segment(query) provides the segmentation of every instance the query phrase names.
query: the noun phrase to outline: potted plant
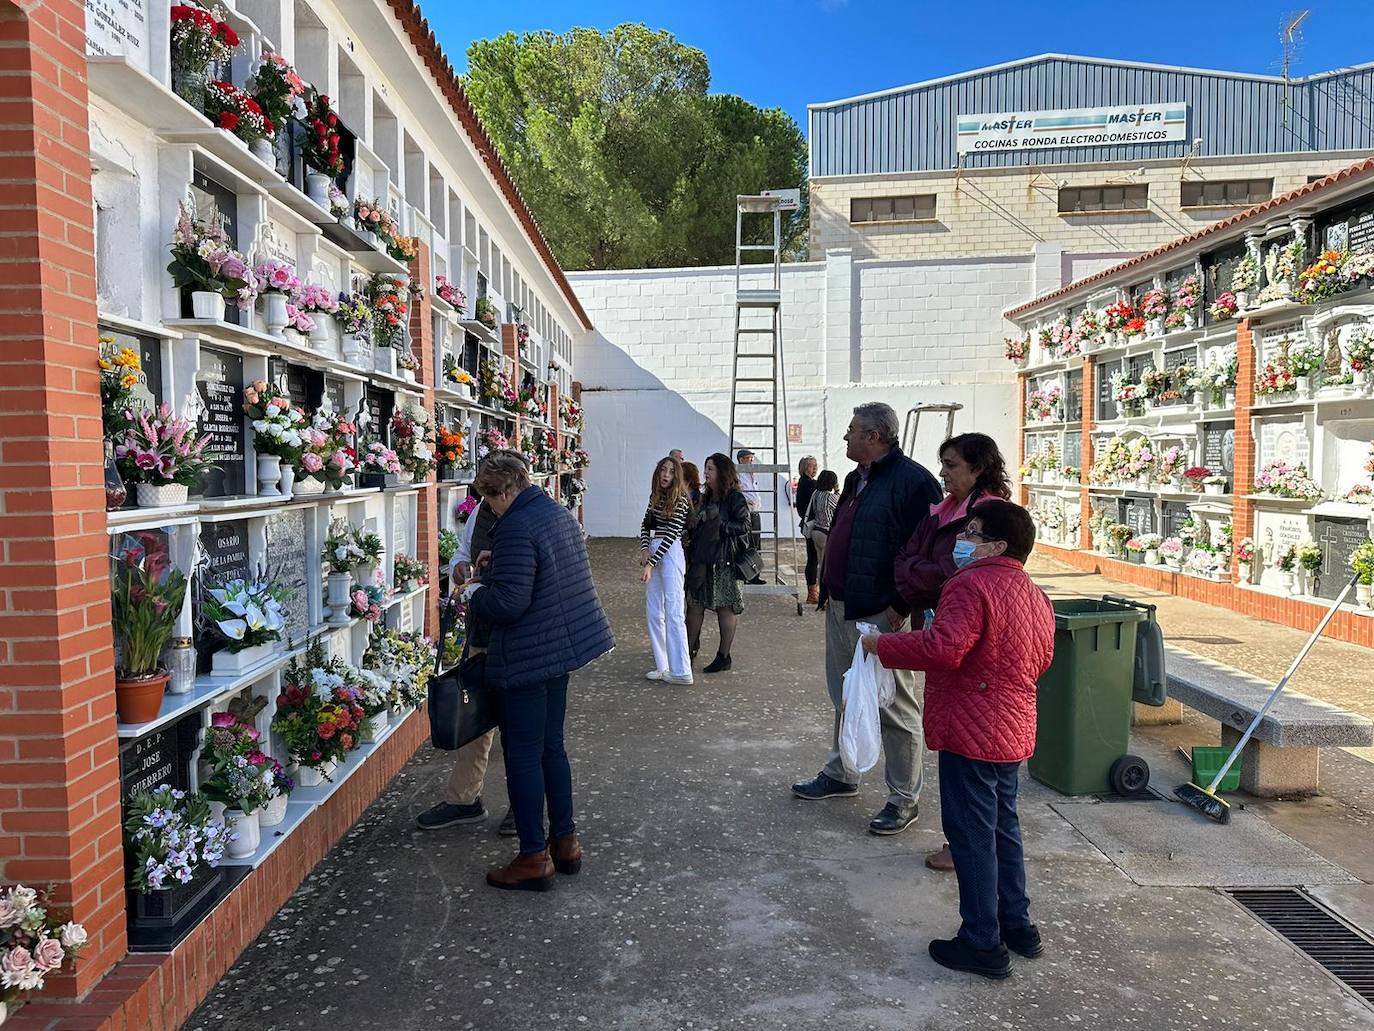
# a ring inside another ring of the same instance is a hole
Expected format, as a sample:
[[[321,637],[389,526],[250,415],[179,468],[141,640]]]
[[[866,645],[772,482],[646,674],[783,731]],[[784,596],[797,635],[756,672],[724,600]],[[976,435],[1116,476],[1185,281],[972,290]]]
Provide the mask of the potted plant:
[[[244,257],[232,247],[221,219],[211,223],[196,219],[187,203],[182,200],[171,246],[172,258],[167,268],[177,289],[190,289],[194,318],[223,321],[227,299],[233,299],[240,310],[250,310],[256,298],[257,285]]]
[[[270,759],[259,747],[260,734],[256,727],[240,721],[232,712],[216,712],[211,719],[211,726],[205,731],[200,758],[209,772],[201,781],[201,790],[212,805],[212,817],[218,815],[228,835],[226,851],[231,858],[246,858],[256,852],[261,843],[260,811],[276,793],[276,778]]]
[[[340,150],[341,139],[337,116],[331,109],[328,95],[313,91],[307,100],[303,128],[302,160],[306,166],[306,192],[308,197],[323,208],[330,208],[329,184],[343,173],[345,165]]]
[[[424,479],[434,464],[433,432],[429,422],[429,413],[422,407],[398,407],[393,411],[390,424],[392,446],[401,469],[399,476],[412,482]]]
[[[203,110],[209,68],[227,63],[240,45],[240,38],[231,26],[224,22],[224,10],[217,6],[209,8],[188,4],[173,4],[170,9],[170,40],[172,89],[198,112]]]
[[[1143,555],[1143,564],[1154,566],[1161,564],[1159,550],[1162,543],[1162,537],[1158,534],[1151,533],[1142,535],[1138,538]]]
[[[327,603],[331,611],[329,621],[331,625],[346,625],[349,621],[348,611],[353,572],[366,556],[357,542],[354,531],[345,520],[334,520],[330,525],[323,548],[322,558],[328,570],[327,585]]]
[[[270,165],[276,165],[270,140],[275,134],[277,128],[252,96],[229,82],[212,80],[206,87],[204,112],[218,128],[229,133],[247,145],[254,156]]]
[[[1225,494],[1228,484],[1228,480],[1226,476],[1218,474],[1213,474],[1203,478],[1202,482],[1203,488],[1203,492],[1208,495],[1220,496]]]
[[[487,297],[478,297],[475,306],[475,319],[490,330],[495,331],[499,324],[499,318],[496,308]]]
[[[1323,560],[1323,556],[1320,547],[1312,542],[1308,541],[1297,545],[1297,559],[1300,570],[1300,593],[1307,594],[1315,594]]]
[[[398,592],[411,593],[415,592],[428,583],[427,568],[423,562],[404,554],[396,556],[394,561],[393,578],[394,589]]]
[[[1242,539],[1235,549],[1235,555],[1238,567],[1238,582],[1244,584],[1251,583],[1251,572],[1256,550],[1253,538],[1247,537]]]
[[[1241,307],[1234,293],[1228,291],[1220,294],[1209,308],[1209,314],[1214,321],[1225,321],[1234,317]]]
[[[291,496],[295,475],[295,465],[302,457],[303,440],[301,433],[304,428],[305,416],[302,410],[292,405],[289,398],[274,385],[258,379],[245,389],[245,402],[243,409],[254,431],[253,442],[257,460],[258,494],[265,497]],[[278,486],[287,471],[292,482],[283,484],[283,491]]]
[[[1286,593],[1301,594],[1300,588],[1295,588],[1298,568],[1297,545],[1290,545],[1277,555],[1275,562],[1275,567],[1279,573],[1281,589]]]
[[[165,785],[135,794],[125,802],[124,847],[133,898],[130,937],[135,942],[151,934],[161,946],[168,946],[187,917],[200,912],[216,897],[222,876],[219,867],[230,834],[212,818],[209,802],[203,795]]]
[[[1359,605],[1366,608],[1374,607],[1371,602],[1374,582],[1374,541],[1366,541],[1354,548],[1349,563],[1352,571],[1356,576],[1356,600]]]
[[[158,717],[170,672],[161,665],[161,655],[172,635],[183,606],[186,590],[186,577],[172,563],[165,538],[154,532],[144,532],[129,536],[113,564],[111,590],[113,623],[120,644],[116,672],[116,700],[120,722],[128,724],[146,723]]]
[[[275,129],[268,137],[274,137],[281,127],[287,125],[297,108],[309,87],[283,56],[270,50],[264,50],[258,66],[248,84],[248,91]],[[276,154],[270,139],[265,139],[252,146],[254,154],[272,167],[276,168]]]
[[[1321,368],[1323,360],[1323,352],[1321,347],[1311,343],[1293,344],[1288,353],[1289,367],[1296,381],[1297,392],[1299,399],[1306,400],[1311,398],[1314,384],[1314,377]]]
[[[1184,554],[1184,546],[1182,540],[1176,536],[1172,536],[1162,539],[1159,548],[1159,554],[1168,568],[1178,570],[1181,566]]]
[[[66,963],[74,963],[89,940],[83,924],[57,919],[58,906],[48,893],[17,884],[0,893],[0,1024],[25,1001],[27,994],[44,990],[46,976],[56,974]]]
[[[275,582],[265,568],[251,579],[208,580],[204,589],[202,616],[207,629],[220,639],[222,647],[213,654],[212,674],[219,676],[238,676],[270,658],[285,626],[286,604],[291,595],[290,589]]]
[[[1125,541],[1126,558],[1133,564],[1142,564],[1144,560],[1145,545],[1141,538],[1131,537]]]
[[[1352,384],[1363,391],[1370,386],[1370,368],[1374,361],[1374,323],[1367,322],[1355,326],[1347,337],[1344,349],[1348,366],[1352,375]]]
[[[1205,466],[1194,466],[1185,470],[1183,475],[1188,487],[1194,492],[1199,493],[1203,492],[1205,482],[1212,474],[1210,468]]]
[[[338,316],[340,309],[340,295],[331,289],[317,284],[306,283],[301,286],[295,298],[294,304],[298,312],[311,317],[311,327],[307,330],[311,343],[318,345],[325,345],[330,341],[329,324]]]
[[[1249,309],[1250,293],[1258,283],[1258,268],[1255,259],[1248,254],[1237,263],[1232,273],[1231,287],[1238,310]]]
[[[361,735],[364,742],[378,742],[386,730],[391,717],[392,684],[376,670],[363,668],[356,671],[358,679],[363,691],[360,701],[364,714]]]
[[[277,259],[269,259],[259,263],[253,271],[259,293],[264,303],[264,319],[268,333],[280,335],[289,322],[287,311],[288,302],[300,287],[300,281],[293,267]]]
[[[356,365],[365,360],[365,349],[371,344],[375,311],[365,295],[341,294],[338,315],[343,336],[342,355],[344,361]],[[369,368],[372,362],[368,359]]]

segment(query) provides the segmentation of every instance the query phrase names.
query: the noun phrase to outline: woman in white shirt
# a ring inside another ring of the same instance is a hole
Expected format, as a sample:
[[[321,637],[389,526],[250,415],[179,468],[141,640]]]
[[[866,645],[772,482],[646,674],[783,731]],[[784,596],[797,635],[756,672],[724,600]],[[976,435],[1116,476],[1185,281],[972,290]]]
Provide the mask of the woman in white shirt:
[[[641,525],[640,548],[641,582],[647,585],[646,614],[655,667],[645,675],[647,679],[682,685],[693,684],[685,620],[685,559],[681,538],[691,507],[681,462],[671,456],[663,459],[656,466],[651,483],[649,502]]]

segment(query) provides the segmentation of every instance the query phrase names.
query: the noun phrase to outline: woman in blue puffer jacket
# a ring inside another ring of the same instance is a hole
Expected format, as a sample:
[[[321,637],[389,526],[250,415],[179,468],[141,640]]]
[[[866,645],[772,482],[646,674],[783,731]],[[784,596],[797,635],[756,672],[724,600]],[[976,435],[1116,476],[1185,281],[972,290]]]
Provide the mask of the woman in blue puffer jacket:
[[[570,767],[564,745],[568,675],[615,647],[611,629],[595,590],[581,528],[571,513],[530,482],[524,461],[513,455],[498,455],[484,461],[474,485],[499,518],[492,533],[492,549],[480,582],[464,589],[472,615],[492,629],[486,664],[487,681],[502,692],[501,732],[509,796],[520,840],[520,855],[506,867],[488,872],[487,882],[496,888],[548,891],[557,872],[572,874],[580,870],[582,854],[574,826]],[[545,839],[544,816],[546,800],[551,841]]]

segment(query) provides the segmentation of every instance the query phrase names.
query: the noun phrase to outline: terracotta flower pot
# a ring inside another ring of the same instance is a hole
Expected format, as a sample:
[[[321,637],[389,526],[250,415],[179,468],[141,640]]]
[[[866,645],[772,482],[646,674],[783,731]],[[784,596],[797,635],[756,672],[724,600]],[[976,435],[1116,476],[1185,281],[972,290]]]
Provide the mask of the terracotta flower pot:
[[[136,679],[116,678],[116,697],[118,718],[120,723],[133,724],[149,722],[158,717],[170,675],[168,671],[160,671],[154,675]]]

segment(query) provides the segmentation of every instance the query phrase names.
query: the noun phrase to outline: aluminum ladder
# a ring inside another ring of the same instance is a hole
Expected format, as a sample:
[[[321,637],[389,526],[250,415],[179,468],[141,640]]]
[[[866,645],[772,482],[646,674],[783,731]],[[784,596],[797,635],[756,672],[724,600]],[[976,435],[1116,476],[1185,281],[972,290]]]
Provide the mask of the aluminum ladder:
[[[902,434],[902,448],[907,457],[915,461],[920,461],[915,455],[919,426],[922,414],[945,414],[945,428],[942,440],[952,437],[955,413],[964,407],[962,403],[952,402],[950,403],[924,403],[914,406],[907,411]]]
[[[744,593],[754,595],[791,595],[799,617],[803,611],[795,509],[781,487],[792,476],[790,444],[786,430],[787,412],[781,314],[782,198],[776,196],[737,196],[736,243],[736,294],[729,430],[732,458],[741,448],[755,452],[755,463],[749,468],[760,503],[759,549],[762,559],[761,584],[743,584]],[[752,215],[754,224],[771,217],[772,243],[745,243],[745,220]],[[762,283],[745,285],[745,272],[765,272]]]

